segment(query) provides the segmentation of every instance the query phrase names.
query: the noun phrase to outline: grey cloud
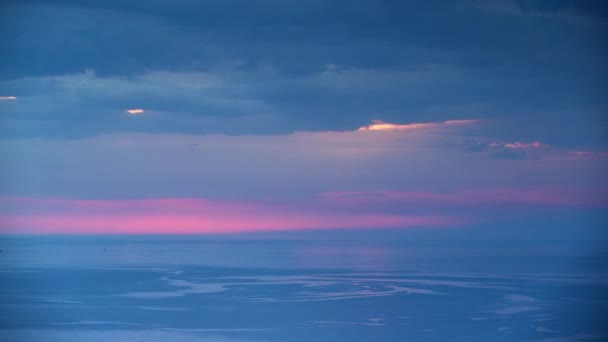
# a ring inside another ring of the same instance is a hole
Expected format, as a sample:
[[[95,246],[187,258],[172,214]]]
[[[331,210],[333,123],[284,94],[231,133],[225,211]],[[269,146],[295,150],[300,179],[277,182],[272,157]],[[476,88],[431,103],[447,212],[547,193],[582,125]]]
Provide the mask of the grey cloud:
[[[478,119],[508,116],[510,121],[497,121],[484,133],[507,141],[516,139],[539,140],[549,139],[548,143],[555,144],[567,138],[575,142],[589,140],[590,127],[585,116],[572,116],[574,109],[553,109],[551,120],[547,120],[546,113],[529,116],[537,110],[533,107],[522,108],[510,103],[509,99],[492,100],[496,85],[467,70],[438,65],[429,65],[423,68],[399,71],[348,68],[331,64],[318,73],[296,77],[287,76],[272,65],[261,65],[253,69],[242,68],[242,64],[234,61],[205,71],[176,72],[156,71],[130,76],[102,76],[92,70],[60,76],[30,77],[0,82],[0,91],[17,94],[20,101],[3,101],[0,134],[7,137],[40,136],[84,137],[113,132],[153,132],[207,134],[212,133],[245,134],[278,134],[306,130],[351,130],[377,119],[399,123],[423,122],[459,119]],[[146,112],[139,118],[128,117],[123,111],[129,108],[143,108]],[[547,128],[541,132],[528,129],[536,126],[538,120]],[[469,87],[459,87],[465,79]],[[579,122],[581,126],[575,130],[570,129]],[[495,105],[502,109],[498,114],[494,110]],[[596,136],[603,134],[600,126]]]
[[[12,1],[4,3],[0,16],[2,27],[0,43],[0,93],[20,96],[20,101],[0,103],[0,137],[84,137],[117,132],[152,132],[255,134],[284,133],[302,130],[349,130],[375,119],[396,122],[435,121],[464,118],[513,119],[495,130],[505,141],[529,134],[531,139],[570,146],[605,147],[605,105],[606,69],[602,67],[607,54],[601,43],[606,31],[600,26],[573,26],[558,20],[547,23],[542,16],[531,16],[524,21],[520,17],[482,9],[468,1],[446,4],[442,2],[352,1],[345,4],[321,0],[286,5],[279,1],[129,1]],[[144,120],[129,120],[117,113],[136,106],[148,110]],[[594,6],[568,3],[566,8],[590,14]],[[556,11],[541,4],[528,11],[552,13]],[[541,131],[528,129],[540,123],[547,127]],[[95,76],[84,73],[94,69]]]

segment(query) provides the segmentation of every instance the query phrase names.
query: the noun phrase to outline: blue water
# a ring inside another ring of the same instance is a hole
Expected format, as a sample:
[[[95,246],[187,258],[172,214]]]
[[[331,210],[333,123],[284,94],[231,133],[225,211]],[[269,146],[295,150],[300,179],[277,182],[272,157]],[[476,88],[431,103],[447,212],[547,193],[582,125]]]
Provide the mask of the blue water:
[[[87,236],[24,237],[0,237],[0,341],[220,341],[589,341],[607,339],[608,285],[605,255],[580,242],[428,241],[422,240],[353,238],[343,239],[177,236]]]

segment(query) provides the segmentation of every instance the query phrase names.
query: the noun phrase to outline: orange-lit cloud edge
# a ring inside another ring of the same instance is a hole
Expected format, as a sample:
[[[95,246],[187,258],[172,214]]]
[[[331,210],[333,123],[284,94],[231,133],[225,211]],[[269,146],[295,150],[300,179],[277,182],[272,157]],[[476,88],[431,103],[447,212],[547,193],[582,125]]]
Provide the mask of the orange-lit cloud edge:
[[[356,130],[360,132],[369,131],[408,131],[424,129],[468,125],[480,122],[478,120],[466,119],[460,120],[450,120],[438,122],[411,123],[405,124],[401,124],[391,123],[380,120],[372,120],[372,124],[365,126],[360,127]]]
[[[465,127],[481,123],[480,120],[474,119],[454,119],[456,120],[451,120],[432,122],[425,122],[401,124],[386,122],[382,120],[372,120],[372,124],[359,127],[355,132],[400,132],[434,130],[453,129]],[[537,141],[529,142],[523,142],[519,141],[511,142],[501,142],[490,139],[487,139],[491,141],[488,146],[495,147],[502,147],[512,149],[534,149],[546,147],[549,147],[550,145]]]
[[[133,109],[129,109],[125,110],[128,114],[133,115],[138,115],[144,113],[144,111],[143,109],[135,108]]]

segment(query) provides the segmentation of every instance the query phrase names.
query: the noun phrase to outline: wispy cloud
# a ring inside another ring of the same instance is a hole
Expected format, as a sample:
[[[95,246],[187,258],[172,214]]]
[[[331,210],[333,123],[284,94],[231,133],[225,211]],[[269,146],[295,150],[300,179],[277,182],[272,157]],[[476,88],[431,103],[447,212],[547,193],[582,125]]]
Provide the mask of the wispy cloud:
[[[548,147],[548,145],[540,142],[532,142],[528,143],[520,142],[515,142],[511,143],[494,143],[490,145],[493,146],[502,146],[508,148],[518,149],[535,148]]]
[[[570,151],[569,154],[574,156],[586,158],[598,157],[602,158],[603,157],[608,157],[608,152],[604,151]]]
[[[15,100],[18,98],[15,96],[0,96],[0,101]]]

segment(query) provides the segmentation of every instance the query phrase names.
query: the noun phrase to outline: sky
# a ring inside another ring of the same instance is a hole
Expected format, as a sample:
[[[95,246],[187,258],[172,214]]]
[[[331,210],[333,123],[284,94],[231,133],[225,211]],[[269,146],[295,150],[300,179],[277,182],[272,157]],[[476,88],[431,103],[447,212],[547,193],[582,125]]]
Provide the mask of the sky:
[[[500,232],[508,222],[539,222],[547,235],[556,234],[555,217],[567,217],[576,229],[598,228],[608,209],[608,143],[607,52],[608,6],[601,1],[378,1],[178,0],[174,1],[8,0],[0,8],[0,233],[239,233],[288,230],[429,228],[455,230],[476,225]]]

